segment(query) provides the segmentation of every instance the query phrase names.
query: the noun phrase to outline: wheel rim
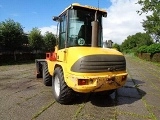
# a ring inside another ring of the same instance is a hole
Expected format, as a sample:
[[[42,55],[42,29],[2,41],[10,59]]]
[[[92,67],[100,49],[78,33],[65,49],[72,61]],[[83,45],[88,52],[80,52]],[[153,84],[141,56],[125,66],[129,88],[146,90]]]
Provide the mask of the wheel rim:
[[[57,75],[55,77],[54,83],[54,87],[56,95],[59,96],[60,92],[60,81]]]

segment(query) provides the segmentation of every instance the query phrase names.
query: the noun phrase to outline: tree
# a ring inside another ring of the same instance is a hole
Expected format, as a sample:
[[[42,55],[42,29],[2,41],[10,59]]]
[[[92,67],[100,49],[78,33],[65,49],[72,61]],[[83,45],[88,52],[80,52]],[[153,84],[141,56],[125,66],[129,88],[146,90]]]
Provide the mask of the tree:
[[[153,40],[149,34],[145,33],[139,33],[141,32],[137,33],[136,34],[132,36],[135,41],[136,45],[136,47],[139,47],[145,45],[149,46],[149,45],[153,44]]]
[[[45,50],[50,51],[54,51],[54,48],[56,44],[56,38],[54,34],[50,32],[46,32],[44,36]]]
[[[23,37],[23,40],[24,42],[22,50],[26,52],[29,52],[30,51],[29,42],[28,34],[26,32]]]
[[[36,50],[36,54],[38,50],[43,50],[44,46],[43,36],[41,35],[41,31],[37,28],[33,28],[29,34],[28,39],[29,37],[29,43],[30,47],[34,50]]]
[[[156,40],[154,41],[159,42],[160,36],[160,1],[158,0],[139,0],[138,3],[138,4],[142,5],[142,7],[140,11],[137,11],[140,16],[142,13],[146,13],[151,12],[152,14],[147,16],[146,18],[148,19],[144,20],[143,19],[143,24],[144,30],[150,34],[151,34],[151,36]]]
[[[4,45],[4,37],[2,33],[2,30],[0,28],[0,47],[1,49]]]
[[[113,43],[113,48],[116,48],[119,52],[120,50],[120,45],[116,43],[114,45]]]
[[[20,23],[16,22],[13,22],[15,21],[10,19],[8,20],[2,21],[0,24],[0,43],[1,47],[5,47],[5,50],[12,51],[13,51],[14,55],[14,58],[16,62],[16,50],[20,50],[22,47],[24,41],[23,40],[23,34],[24,36],[23,28]]]
[[[153,44],[153,41],[150,35],[146,33],[137,33],[134,35],[126,37],[128,38],[122,43],[121,47],[121,51],[125,51],[128,50],[126,51],[134,50],[141,46],[145,45],[149,45]]]

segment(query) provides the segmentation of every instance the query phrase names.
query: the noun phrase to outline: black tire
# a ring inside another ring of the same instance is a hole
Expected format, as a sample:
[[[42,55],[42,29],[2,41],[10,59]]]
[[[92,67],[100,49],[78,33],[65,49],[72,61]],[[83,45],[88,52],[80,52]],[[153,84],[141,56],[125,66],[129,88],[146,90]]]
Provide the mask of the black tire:
[[[71,102],[73,100],[75,92],[70,88],[69,88],[65,82],[62,68],[61,67],[57,67],[54,72],[54,74],[52,80],[52,85],[53,93],[55,100],[61,104],[67,104]]]
[[[115,89],[113,90],[106,91],[106,94],[109,95],[110,95],[116,91]]]
[[[38,74],[37,73],[36,78],[42,78],[42,74]]]
[[[110,90],[99,92],[95,93],[99,96],[108,96],[115,92],[115,89],[111,90]]]
[[[43,70],[42,74],[43,72],[42,78],[43,76],[43,83],[47,86],[52,86],[52,77],[49,73],[48,70],[48,66],[46,62],[44,62],[43,65]]]
[[[36,78],[42,78],[42,64],[36,60],[36,69],[37,75],[36,73]]]

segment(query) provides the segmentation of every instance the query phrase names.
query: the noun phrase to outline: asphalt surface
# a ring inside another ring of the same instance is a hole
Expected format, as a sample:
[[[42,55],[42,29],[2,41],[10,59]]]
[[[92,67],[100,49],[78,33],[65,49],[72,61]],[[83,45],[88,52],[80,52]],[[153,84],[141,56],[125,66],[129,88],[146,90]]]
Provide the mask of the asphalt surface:
[[[0,66],[0,120],[62,120],[160,120],[160,67],[152,63],[141,60],[131,56],[126,56],[127,64],[127,72],[129,73],[127,81],[125,85],[114,93],[109,96],[98,96],[94,94],[88,94],[77,96],[75,100],[69,105],[62,105],[56,102],[53,97],[51,88],[43,85],[42,79],[35,79],[35,64],[12,65],[8,66]]]

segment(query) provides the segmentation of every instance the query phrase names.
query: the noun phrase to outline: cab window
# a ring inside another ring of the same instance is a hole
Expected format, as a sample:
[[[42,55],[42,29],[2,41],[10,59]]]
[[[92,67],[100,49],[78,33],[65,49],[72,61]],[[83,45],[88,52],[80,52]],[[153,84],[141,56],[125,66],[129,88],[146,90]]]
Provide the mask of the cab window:
[[[60,25],[59,38],[59,49],[61,49],[65,48],[66,34],[66,15],[65,15],[61,17],[60,21]]]
[[[82,10],[78,9],[79,10],[71,9],[69,12],[69,17],[68,34],[68,38],[67,45],[68,47],[79,46],[91,46],[92,29],[92,21],[94,21],[95,13],[95,11],[91,12],[86,10]],[[99,31],[98,42],[98,46],[101,46],[102,33],[101,26],[100,28],[102,21],[101,23],[101,19],[102,15],[99,15],[98,19],[99,25]]]

